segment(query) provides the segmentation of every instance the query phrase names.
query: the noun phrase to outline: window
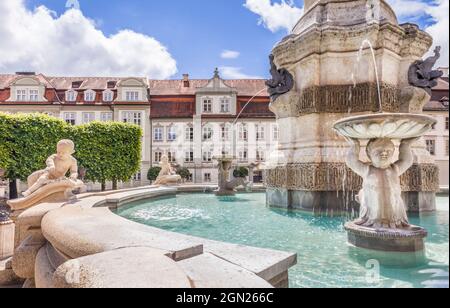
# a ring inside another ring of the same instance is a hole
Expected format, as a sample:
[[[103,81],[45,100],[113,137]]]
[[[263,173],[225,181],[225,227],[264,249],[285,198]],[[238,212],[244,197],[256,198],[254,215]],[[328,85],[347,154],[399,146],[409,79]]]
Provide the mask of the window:
[[[243,150],[239,152],[239,160],[242,162],[247,162],[248,160],[248,154],[247,150]]]
[[[225,140],[229,140],[229,130],[230,130],[228,126],[227,125],[223,125],[221,128],[221,136],[222,140],[227,141]]]
[[[209,173],[204,173],[204,182],[207,183],[211,182],[211,174]]]
[[[193,182],[193,175],[191,172],[186,180],[186,182]]]
[[[263,150],[259,149],[258,149],[256,153],[256,160],[259,161],[264,161],[265,157],[265,154]]]
[[[203,104],[203,112],[207,113],[211,113],[212,111],[212,100],[208,98],[209,99],[204,99]]]
[[[168,152],[168,158],[169,162],[174,163],[176,162],[176,153],[174,152]]]
[[[221,101],[221,112],[224,113],[229,113],[230,111],[230,102],[228,98],[222,98]]]
[[[211,140],[213,135],[213,131],[211,127],[207,126],[206,125],[203,129],[203,140],[206,141]]]
[[[142,179],[142,175],[140,171],[133,176],[133,181],[141,181]]]
[[[264,140],[265,138],[265,127],[261,125],[256,125],[256,140],[259,141]]]
[[[185,140],[188,141],[193,141],[194,139],[194,128],[189,126],[187,128],[186,126],[185,135]]]
[[[279,129],[278,125],[274,125],[273,130],[273,139],[274,141],[278,141],[279,137]]]
[[[188,163],[193,163],[194,161],[194,153],[191,149],[190,151],[185,152],[185,162]]]
[[[430,154],[432,155],[436,155],[436,141],[434,140],[429,140],[431,139],[427,140],[426,141],[426,147]]]
[[[172,126],[168,128],[167,136],[167,140],[170,141],[175,141],[177,138],[176,128]]]
[[[38,101],[39,97],[38,99],[39,94],[38,96],[38,90],[30,90],[29,94],[30,92],[30,95],[29,100],[32,101]]]
[[[248,140],[248,132],[247,125],[243,124],[241,124],[239,128],[239,138],[240,140],[244,140],[244,141]]]
[[[142,115],[141,112],[124,112],[123,115],[123,122],[137,125],[141,126]]]
[[[100,121],[104,122],[108,122],[113,121],[113,113],[111,112],[102,112],[100,115]]]
[[[16,101],[18,101],[22,102],[27,101],[27,91],[25,90],[17,90],[16,93]]]
[[[210,151],[204,151],[203,154],[203,162],[212,162],[212,152]]]
[[[137,91],[127,91],[126,94],[126,101],[138,101],[139,99],[139,92]]]
[[[448,130],[449,130],[449,117],[446,117],[445,120],[445,129]]]
[[[160,142],[163,141],[163,128],[161,127],[155,127],[154,130],[154,141]]]
[[[88,90],[84,92],[84,100],[87,102],[91,102],[95,101],[95,94],[96,94],[95,92],[91,90]]]
[[[71,102],[75,102],[77,98],[77,92],[72,90],[66,92],[66,101]]]
[[[445,156],[447,156],[448,158],[449,154],[449,140],[447,140],[449,139],[445,140]]]
[[[95,121],[95,113],[91,112],[85,112],[83,113],[82,114],[82,118],[83,124],[87,124],[92,122]]]
[[[161,161],[163,154],[161,151],[157,151],[155,152],[154,153],[154,161],[160,163],[158,162],[162,162]]]
[[[112,102],[113,100],[113,92],[109,90],[108,91],[104,91],[103,94],[103,101],[106,102]]]
[[[64,113],[64,118],[65,122],[71,125],[76,125],[76,113],[70,112],[66,112],[68,113]]]

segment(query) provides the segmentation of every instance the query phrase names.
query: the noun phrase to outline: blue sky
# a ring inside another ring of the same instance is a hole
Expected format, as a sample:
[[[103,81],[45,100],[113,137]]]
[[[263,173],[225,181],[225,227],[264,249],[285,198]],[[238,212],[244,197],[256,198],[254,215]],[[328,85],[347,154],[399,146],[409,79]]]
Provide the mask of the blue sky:
[[[65,0],[8,0],[9,4],[4,4],[2,0],[0,4],[1,11],[23,11],[14,19],[29,19],[33,26],[44,30],[40,31],[24,26],[24,37],[29,36],[27,45],[38,37],[43,38],[27,51],[18,34],[8,43],[0,42],[0,58],[10,59],[0,63],[0,71],[16,69],[38,70],[48,74],[106,75],[121,74],[149,74],[151,78],[179,78],[184,73],[189,73],[192,78],[210,78],[215,67],[220,67],[227,78],[268,77],[268,55],[274,44],[286,35],[292,23],[301,16],[303,0],[177,0],[166,1],[148,0],[80,0],[81,14],[68,13]],[[448,21],[448,13],[444,16],[436,10],[430,13],[425,9],[436,7],[443,2],[448,6],[448,0],[388,0],[399,12],[401,21],[418,22],[423,28]],[[19,25],[7,25],[8,18],[0,22],[0,35],[13,29],[17,32]],[[70,37],[83,41],[66,51],[68,44],[72,44]],[[6,50],[14,50],[21,49],[20,54],[8,54]],[[226,50],[232,51],[227,58],[220,56]],[[51,66],[49,58],[57,61]],[[448,30],[445,39],[448,48]],[[131,32],[122,33],[125,28]]]

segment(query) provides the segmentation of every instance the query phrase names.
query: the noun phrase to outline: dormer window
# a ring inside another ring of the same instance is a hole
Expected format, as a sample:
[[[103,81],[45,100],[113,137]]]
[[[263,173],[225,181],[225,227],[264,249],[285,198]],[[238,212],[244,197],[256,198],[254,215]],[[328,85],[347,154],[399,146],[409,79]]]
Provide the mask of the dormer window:
[[[72,89],[79,89],[81,86],[83,82],[84,81],[75,81],[73,82],[72,83]]]
[[[114,89],[116,86],[117,82],[115,81],[108,81],[107,86],[108,89]]]
[[[203,100],[203,112],[206,113],[211,113],[212,111],[212,100],[209,98],[207,98]]]
[[[75,102],[77,98],[77,92],[73,90],[70,90],[66,92],[66,101],[69,102]]]
[[[126,91],[126,101],[130,101],[128,102],[135,101],[139,101],[139,91]]]
[[[106,102],[112,102],[113,100],[113,95],[114,95],[112,91],[108,90],[103,92],[103,101]]]
[[[30,101],[34,101],[34,102],[39,100],[39,91],[37,90],[30,90],[29,93],[29,99]]]
[[[95,91],[89,90],[88,90],[84,92],[84,100],[87,102],[91,102],[95,101],[95,97],[96,95]]]
[[[16,91],[16,101],[22,102],[27,101],[27,92],[26,90],[22,90],[20,89]]]

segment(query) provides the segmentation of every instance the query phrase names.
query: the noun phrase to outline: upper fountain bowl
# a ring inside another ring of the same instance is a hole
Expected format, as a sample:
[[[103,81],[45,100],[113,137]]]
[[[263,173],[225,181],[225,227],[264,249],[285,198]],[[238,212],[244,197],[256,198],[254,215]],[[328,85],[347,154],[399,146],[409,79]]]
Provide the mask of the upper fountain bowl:
[[[379,138],[400,139],[407,139],[420,137],[429,132],[436,123],[436,120],[429,116],[417,114],[393,113],[380,113],[346,118],[335,123],[334,128],[342,136],[354,139],[375,139]]]

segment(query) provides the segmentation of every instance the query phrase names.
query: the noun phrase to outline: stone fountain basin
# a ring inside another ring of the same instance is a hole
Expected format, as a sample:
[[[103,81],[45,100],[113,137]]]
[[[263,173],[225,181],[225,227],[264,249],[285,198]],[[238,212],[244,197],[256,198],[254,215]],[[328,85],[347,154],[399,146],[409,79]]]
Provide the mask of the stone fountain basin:
[[[378,113],[380,114],[375,114],[351,117],[343,119],[335,123],[334,128],[342,136],[354,139],[375,139],[379,138],[400,139],[418,138],[429,132],[436,123],[436,120],[429,116],[418,114],[394,113]]]

